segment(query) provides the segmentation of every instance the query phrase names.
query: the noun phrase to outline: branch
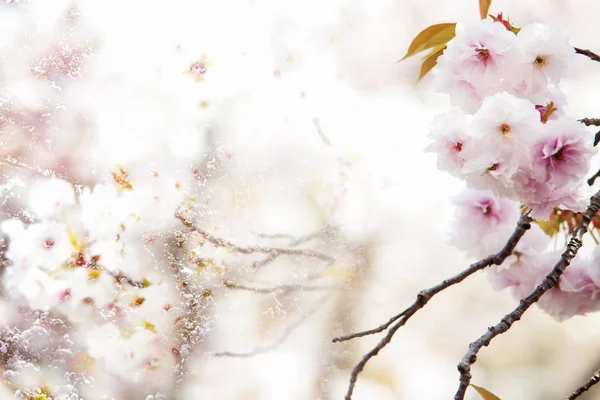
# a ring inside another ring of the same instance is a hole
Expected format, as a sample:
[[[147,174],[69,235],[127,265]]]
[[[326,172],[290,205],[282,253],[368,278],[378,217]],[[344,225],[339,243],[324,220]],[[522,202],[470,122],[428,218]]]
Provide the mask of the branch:
[[[323,286],[313,286],[291,285],[281,285],[273,287],[267,288],[257,288],[240,285],[234,283],[230,281],[226,281],[222,284],[228,288],[246,291],[249,291],[260,294],[283,293],[293,291],[319,291],[328,289],[331,287]]]
[[[600,118],[583,118],[578,121],[588,126],[600,126]]]
[[[489,266],[502,264],[506,258],[510,256],[520,240],[525,233],[531,226],[532,219],[527,212],[520,218],[514,231],[503,248],[497,254],[491,255],[473,264],[455,276],[451,277],[436,285],[419,293],[415,302],[408,308],[401,313],[393,317],[386,323],[374,329],[334,338],[332,342],[340,342],[384,331],[392,324],[396,322],[388,331],[384,338],[368,353],[364,356],[361,360],[352,370],[348,389],[345,398],[346,400],[350,400],[359,374],[360,374],[369,360],[378,354],[391,340],[397,330],[401,327],[419,310],[425,306],[434,295],[462,281],[474,273]]]
[[[583,244],[582,238],[587,231],[589,224],[600,208],[600,190],[591,199],[590,204],[587,209],[580,222],[573,232],[570,240],[565,251],[555,266],[542,282],[531,294],[521,300],[518,307],[501,319],[497,325],[488,328],[487,332],[474,342],[469,345],[469,349],[457,367],[460,374],[460,384],[454,398],[456,400],[463,400],[471,379],[470,369],[472,364],[476,362],[478,353],[483,346],[488,346],[493,339],[497,336],[508,331],[515,322],[521,319],[522,315],[534,304],[541,298],[543,294],[557,285],[560,277]]]
[[[181,220],[184,225],[189,228],[190,231],[198,233],[207,241],[217,247],[224,247],[231,251],[243,254],[252,254],[256,253],[265,254],[269,254],[268,258],[262,261],[254,263],[255,266],[264,265],[265,261],[281,256],[279,255],[300,256],[315,258],[325,261],[330,265],[334,263],[334,259],[330,256],[322,253],[307,249],[296,249],[269,247],[259,246],[243,247],[212,235],[204,230],[195,222],[191,222],[178,212],[175,216]]]
[[[600,369],[593,374],[593,375],[586,383],[575,391],[569,396],[567,400],[574,400],[580,397],[583,393],[587,391],[593,386],[599,382],[600,382]]]
[[[589,178],[587,182],[589,186],[592,186],[597,178],[600,177],[600,170],[598,170],[593,176]]]
[[[600,56],[587,49],[581,49],[576,47],[574,48],[576,53],[579,54],[589,57],[591,60],[595,61],[600,62]]]

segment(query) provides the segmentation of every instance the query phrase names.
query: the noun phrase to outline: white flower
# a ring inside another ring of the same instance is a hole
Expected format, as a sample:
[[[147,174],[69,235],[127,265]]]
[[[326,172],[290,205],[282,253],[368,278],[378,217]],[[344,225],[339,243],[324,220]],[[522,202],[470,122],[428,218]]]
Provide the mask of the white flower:
[[[568,38],[563,35],[553,26],[539,23],[534,23],[525,26],[520,30],[517,36],[517,40],[521,50],[523,59],[520,73],[526,86],[525,94],[534,94],[544,90],[549,82],[557,84],[565,74],[569,63],[572,59],[575,53],[573,46],[570,45]]]

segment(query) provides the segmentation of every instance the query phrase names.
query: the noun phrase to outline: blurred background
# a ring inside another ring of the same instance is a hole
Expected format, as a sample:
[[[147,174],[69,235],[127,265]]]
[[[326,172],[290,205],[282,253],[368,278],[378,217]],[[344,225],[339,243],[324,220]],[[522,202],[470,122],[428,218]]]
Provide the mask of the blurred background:
[[[220,238],[249,246],[294,247],[324,252],[336,258],[333,264],[305,257],[278,257],[259,267],[251,265],[258,258],[216,248],[202,251],[220,269],[204,270],[192,279],[208,293],[201,323],[203,335],[190,357],[186,373],[172,372],[170,389],[141,380],[116,379],[99,360],[86,372],[95,379],[77,382],[77,399],[343,399],[351,369],[380,337],[367,337],[340,344],[330,343],[333,336],[376,327],[411,304],[417,292],[459,272],[472,262],[447,243],[453,210],[451,198],[461,190],[462,183],[436,170],[435,156],[423,153],[430,120],[450,107],[447,96],[434,93],[430,76],[418,83],[419,56],[399,63],[414,35],[431,24],[479,18],[478,1],[384,0],[296,0],[150,1],[0,0],[0,190],[2,219],[15,217],[28,220],[26,194],[30,183],[52,174],[84,187],[109,182],[118,165],[135,172],[151,165],[173,176],[187,175],[187,192],[197,200],[194,210],[201,224]],[[440,294],[404,326],[359,376],[353,399],[451,399],[458,385],[457,365],[470,343],[518,304],[509,292],[493,291],[482,273]],[[474,383],[505,399],[563,399],[600,367],[600,315],[578,316],[560,324],[534,307],[508,332],[483,349],[472,371]],[[599,3],[595,1],[494,1],[489,12],[506,14],[517,28],[533,21],[558,25],[574,46],[600,52]],[[573,117],[599,117],[600,64],[577,56],[563,85]],[[35,379],[50,387],[69,371],[48,364],[39,368]],[[10,398],[27,383],[25,378],[4,374],[4,398]],[[70,331],[76,343],[86,334],[86,327]],[[600,389],[583,398],[600,398]],[[3,293],[8,308],[11,294]],[[471,390],[467,399],[480,398]]]

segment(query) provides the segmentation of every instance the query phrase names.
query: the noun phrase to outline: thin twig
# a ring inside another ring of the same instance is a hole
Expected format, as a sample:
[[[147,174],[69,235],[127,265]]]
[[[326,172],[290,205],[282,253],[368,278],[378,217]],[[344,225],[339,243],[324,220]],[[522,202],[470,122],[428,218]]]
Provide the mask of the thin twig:
[[[589,178],[587,182],[589,186],[592,186],[597,178],[600,177],[600,170],[599,170],[590,178]]]
[[[578,121],[588,126],[600,126],[600,118],[583,118]]]
[[[401,313],[393,317],[387,322],[379,327],[371,330],[334,338],[333,342],[339,342],[371,334],[380,332],[388,328],[392,323],[396,322],[388,331],[384,338],[368,353],[364,356],[361,360],[352,370],[348,389],[345,398],[346,400],[350,400],[359,374],[361,373],[368,361],[379,353],[391,340],[397,330],[401,327],[419,310],[424,307],[433,296],[453,285],[459,283],[476,272],[492,265],[501,265],[507,257],[511,255],[520,240],[525,233],[531,226],[532,219],[527,212],[526,214],[522,215],[513,233],[504,246],[498,253],[489,256],[473,264],[458,274],[428,289],[420,291],[416,300],[411,306]]]
[[[595,61],[600,62],[600,56],[587,49],[583,49],[575,47],[575,49],[574,47],[576,53],[579,54],[589,57],[591,60]]]
[[[571,261],[576,255],[583,243],[582,238],[587,231],[589,224],[600,208],[600,190],[591,199],[590,204],[587,209],[580,222],[573,232],[570,240],[565,251],[555,266],[542,282],[531,294],[521,300],[518,306],[511,312],[501,319],[498,324],[489,328],[484,335],[469,345],[469,349],[457,367],[460,374],[460,384],[454,398],[456,400],[463,400],[471,379],[470,368],[476,362],[478,353],[483,346],[488,346],[493,339],[499,335],[508,331],[515,322],[521,319],[522,315],[534,304],[541,298],[543,294],[557,285],[560,277]]]
[[[267,254],[274,258],[282,255],[295,256],[299,256],[315,258],[325,261],[329,264],[333,264],[334,260],[331,256],[315,251],[307,249],[297,249],[270,247],[256,246],[244,247],[214,236],[204,230],[196,222],[192,222],[188,220],[182,215],[177,212],[176,217],[182,221],[184,225],[190,229],[190,230],[199,234],[207,241],[217,247],[223,247],[231,251],[243,254],[253,254],[258,253],[263,254]]]
[[[597,370],[592,376],[584,385],[580,387],[569,396],[567,400],[574,400],[580,397],[583,393],[587,391],[593,386],[599,382],[600,382],[600,370]]]

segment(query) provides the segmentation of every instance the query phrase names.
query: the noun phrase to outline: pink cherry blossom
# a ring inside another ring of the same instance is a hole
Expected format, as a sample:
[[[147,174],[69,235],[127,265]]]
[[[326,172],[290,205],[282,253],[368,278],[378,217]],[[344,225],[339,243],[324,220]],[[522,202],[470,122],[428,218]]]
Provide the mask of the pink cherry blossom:
[[[468,139],[468,117],[457,111],[456,111],[436,117],[432,123],[431,130],[429,137],[434,141],[424,150],[427,152],[433,152],[438,154],[437,166],[441,171],[445,171],[457,177],[461,176],[460,171],[464,165],[465,160],[462,154],[463,147]]]
[[[555,185],[560,186],[579,181],[584,178],[590,168],[590,161],[594,151],[592,137],[579,122],[566,117],[555,120],[548,121],[541,131],[541,136],[532,147],[531,155],[534,172],[539,180],[550,181]]]
[[[436,85],[438,89],[451,95],[451,99],[458,93],[461,100],[455,101],[467,112],[474,112],[478,108],[476,98],[483,99],[483,97],[512,87],[510,71],[518,64],[520,55],[516,42],[516,36],[505,29],[504,25],[488,20],[458,23],[456,27],[456,36],[449,42],[443,55],[439,57],[436,75]]]

